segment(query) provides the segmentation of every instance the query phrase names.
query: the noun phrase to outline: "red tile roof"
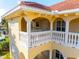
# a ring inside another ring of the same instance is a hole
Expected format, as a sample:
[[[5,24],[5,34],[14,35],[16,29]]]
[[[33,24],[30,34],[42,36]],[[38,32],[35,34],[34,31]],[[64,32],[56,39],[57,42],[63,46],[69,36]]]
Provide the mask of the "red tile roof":
[[[22,1],[20,5],[24,5],[34,7],[46,10],[52,10],[50,8],[44,5],[34,2],[32,2]]]
[[[49,7],[53,10],[58,10],[59,11],[71,9],[79,8],[79,0],[66,0],[64,1],[59,3],[51,6]]]

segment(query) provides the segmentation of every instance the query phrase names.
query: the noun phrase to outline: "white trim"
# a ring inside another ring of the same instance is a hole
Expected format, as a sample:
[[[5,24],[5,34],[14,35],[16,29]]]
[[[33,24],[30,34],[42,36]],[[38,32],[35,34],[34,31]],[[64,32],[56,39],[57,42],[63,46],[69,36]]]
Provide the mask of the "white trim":
[[[42,13],[48,14],[52,14],[51,11],[49,11],[39,8],[28,6],[18,6],[20,5],[17,6],[14,8],[10,10],[3,15],[2,14],[2,18],[3,18],[8,15],[16,11],[17,10],[21,10],[32,11]]]
[[[77,8],[75,9],[66,10],[60,11],[55,11],[54,14],[63,14],[72,13],[79,12],[79,8]]]
[[[50,11],[39,8],[28,6],[22,6],[22,9],[28,11],[38,12],[39,13],[50,14],[50,15],[54,13],[55,12],[50,13],[52,12]]]
[[[65,14],[72,13],[79,12],[79,8],[67,10],[60,11],[56,10],[50,10],[52,11],[41,9],[42,8],[38,8],[30,6],[21,6],[19,5],[14,8],[5,13],[2,17],[2,18],[16,11],[17,10],[22,10],[31,11],[35,12],[42,13],[50,15]]]
[[[21,7],[20,6],[16,6],[16,7],[10,10],[3,15],[2,14],[2,18],[16,11],[17,10],[21,9]]]

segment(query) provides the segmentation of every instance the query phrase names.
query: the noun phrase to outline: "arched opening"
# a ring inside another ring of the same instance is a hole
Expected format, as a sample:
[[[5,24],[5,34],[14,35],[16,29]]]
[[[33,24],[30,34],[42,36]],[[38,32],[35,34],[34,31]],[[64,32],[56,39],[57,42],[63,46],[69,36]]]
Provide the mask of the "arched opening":
[[[23,53],[21,51],[19,54],[19,59],[25,59],[25,57]]]
[[[69,31],[71,32],[75,32],[79,33],[79,18],[75,19],[74,18],[71,22],[70,20],[69,27]]]
[[[53,26],[53,30],[57,31],[61,31],[65,32],[66,23],[65,22],[62,18],[58,18],[54,21]]]
[[[41,17],[37,17],[39,18],[36,18],[32,20],[32,24],[31,29],[32,27],[32,32],[37,32],[42,31],[46,31],[50,30],[50,23],[48,19]]]
[[[57,50],[53,50],[52,53],[52,59],[64,59],[64,58],[61,52]]]
[[[21,20],[21,31],[26,32],[27,32],[27,23],[23,17]]]
[[[34,59],[49,59],[49,51],[47,50],[48,51],[44,51],[37,55]]]

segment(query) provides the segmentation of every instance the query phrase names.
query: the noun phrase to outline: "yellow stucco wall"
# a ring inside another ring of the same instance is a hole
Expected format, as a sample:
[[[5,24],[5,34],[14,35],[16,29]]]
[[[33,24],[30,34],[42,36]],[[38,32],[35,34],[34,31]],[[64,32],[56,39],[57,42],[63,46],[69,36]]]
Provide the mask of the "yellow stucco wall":
[[[71,59],[79,57],[79,49],[72,48],[68,47],[58,44],[57,44],[53,42],[49,42],[46,44],[40,45],[40,46],[29,49],[29,59],[33,59],[39,54],[44,51],[49,50],[49,51],[52,50],[52,51],[56,49],[57,50],[58,50],[62,53],[64,57],[69,58],[67,57],[71,57]],[[72,52],[73,50],[73,54]]]
[[[79,17],[78,19],[74,19],[70,22],[69,31],[72,32],[78,32],[79,34]]]

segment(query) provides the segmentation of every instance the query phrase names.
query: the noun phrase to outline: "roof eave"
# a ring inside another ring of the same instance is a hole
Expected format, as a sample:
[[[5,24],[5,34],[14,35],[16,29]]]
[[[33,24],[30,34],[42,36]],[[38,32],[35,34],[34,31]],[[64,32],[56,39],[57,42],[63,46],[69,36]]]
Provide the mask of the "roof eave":
[[[79,12],[79,8],[74,9],[67,10],[59,11],[55,10],[57,11],[54,11],[55,16],[56,15],[61,14],[67,14]]]
[[[0,17],[4,18],[17,10],[20,10],[21,8],[19,5],[15,7],[7,12],[3,15]]]

